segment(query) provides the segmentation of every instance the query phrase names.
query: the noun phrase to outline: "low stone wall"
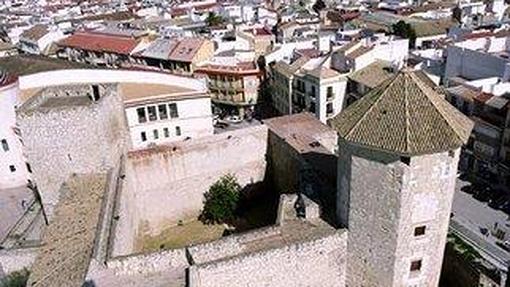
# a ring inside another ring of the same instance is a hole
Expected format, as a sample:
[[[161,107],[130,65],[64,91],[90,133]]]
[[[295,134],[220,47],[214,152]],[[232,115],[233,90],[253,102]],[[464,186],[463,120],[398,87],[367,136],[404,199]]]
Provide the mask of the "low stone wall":
[[[9,249],[4,250],[0,250],[0,278],[4,275],[27,268],[29,269],[35,260],[35,259],[39,250],[38,246],[31,248]]]
[[[116,276],[123,275],[149,274],[163,271],[173,267],[180,267],[185,268],[189,265],[186,256],[186,248],[178,249],[169,250],[146,254],[141,254],[117,257],[112,259],[107,262],[107,268],[113,270]]]
[[[243,255],[229,259],[191,266],[189,270],[189,287],[222,287],[226,286],[233,287],[257,286],[286,287],[290,286],[297,287],[340,287],[345,286],[345,276],[346,246],[347,232],[340,231],[331,235],[316,240],[288,245],[280,248]]]
[[[265,238],[273,235],[277,235],[280,231],[274,226],[271,227],[263,228],[237,235],[225,237],[215,241],[208,243],[193,246],[188,248],[188,251],[193,264],[199,264],[214,261],[223,258],[235,256],[243,252],[243,243],[249,241],[253,241],[261,238]]]

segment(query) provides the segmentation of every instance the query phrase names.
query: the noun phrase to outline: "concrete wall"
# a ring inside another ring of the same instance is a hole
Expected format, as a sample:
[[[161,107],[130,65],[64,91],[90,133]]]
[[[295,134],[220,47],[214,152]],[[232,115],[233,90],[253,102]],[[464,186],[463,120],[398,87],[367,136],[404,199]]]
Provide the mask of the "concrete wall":
[[[195,265],[190,267],[190,287],[220,287],[229,286],[233,287],[258,286],[285,287],[291,286],[296,287],[325,287],[329,286],[341,287],[345,286],[346,236],[346,232],[341,232],[315,240],[302,243],[291,244],[281,248],[243,255],[230,259],[222,260],[215,262]]]
[[[454,46],[449,46],[447,50],[447,58],[445,76],[448,78],[459,76],[472,80],[493,77],[502,77],[505,71],[505,67],[508,61],[500,57],[482,52],[477,51]]]
[[[422,156],[413,157],[409,166],[402,162],[398,156],[355,147],[341,142],[339,168],[339,219],[349,227],[349,239],[348,248],[349,252],[348,275],[349,286],[437,286],[439,278],[454,190],[459,150]],[[420,271],[410,271],[411,261],[422,260]],[[415,227],[425,226],[425,235],[415,236]]]
[[[114,87],[110,87],[103,97],[96,103],[78,106],[71,106],[48,110],[34,110],[26,111],[20,110],[18,114],[18,123],[22,133],[27,157],[32,166],[34,178],[41,194],[43,205],[47,213],[51,215],[54,206],[58,201],[60,186],[72,173],[85,173],[105,171],[114,166],[124,151],[128,137],[122,103]]]
[[[120,222],[116,237],[119,241],[115,242],[122,245],[123,234],[133,228],[155,235],[162,231],[167,226],[198,215],[202,207],[203,193],[208,190],[210,186],[222,176],[228,173],[234,174],[242,186],[263,181],[265,174],[266,166],[267,128],[261,125],[254,127],[246,128],[202,138],[185,141],[166,146],[159,146],[152,149],[134,151],[129,153],[126,166],[126,183],[121,196]],[[118,250],[129,251],[129,245],[124,248],[115,247]],[[125,225],[123,221],[131,223]]]

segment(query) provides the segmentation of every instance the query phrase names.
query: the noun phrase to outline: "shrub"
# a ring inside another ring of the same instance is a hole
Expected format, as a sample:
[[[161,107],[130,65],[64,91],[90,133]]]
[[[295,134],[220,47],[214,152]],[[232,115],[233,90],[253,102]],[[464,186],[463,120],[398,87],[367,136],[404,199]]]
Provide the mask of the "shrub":
[[[29,275],[29,271],[26,269],[24,269],[20,271],[16,271],[11,273],[4,278],[0,280],[0,287],[24,287],[26,286]]]
[[[237,181],[236,177],[230,174],[227,174],[214,183],[204,195],[204,206],[199,218],[203,222],[207,224],[224,223],[231,221],[235,218],[240,199],[240,195],[241,187]]]

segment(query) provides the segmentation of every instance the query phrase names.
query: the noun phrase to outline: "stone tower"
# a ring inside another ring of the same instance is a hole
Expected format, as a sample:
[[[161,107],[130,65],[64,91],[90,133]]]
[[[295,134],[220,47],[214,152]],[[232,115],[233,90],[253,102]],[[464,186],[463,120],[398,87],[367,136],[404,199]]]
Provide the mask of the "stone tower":
[[[446,102],[441,91],[424,73],[404,70],[372,91],[332,120],[331,124],[339,134],[339,167],[337,203],[337,217],[341,224],[349,229],[347,280],[349,287],[390,286],[437,286],[439,279],[453,198],[460,148],[468,139],[473,125],[471,121]]]

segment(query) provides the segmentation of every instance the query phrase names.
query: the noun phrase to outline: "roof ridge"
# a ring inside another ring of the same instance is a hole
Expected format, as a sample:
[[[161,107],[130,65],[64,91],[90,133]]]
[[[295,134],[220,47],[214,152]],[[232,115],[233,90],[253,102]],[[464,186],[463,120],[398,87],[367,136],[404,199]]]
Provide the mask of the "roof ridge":
[[[409,99],[408,86],[407,82],[410,78],[406,75],[404,86],[405,90],[404,95],[405,115],[405,122],[406,120],[405,129],[405,134],[406,146],[405,150],[409,153],[410,153],[410,143],[409,132],[410,124],[409,117],[410,119],[409,108]]]
[[[389,89],[391,85],[393,85],[398,77],[398,72],[392,79],[388,80],[388,83],[386,84],[381,85],[381,86],[372,92],[377,95],[377,92],[383,90],[381,93],[379,93],[378,97],[365,112],[349,130],[345,133],[345,137],[349,136],[353,130],[357,128],[365,118],[374,108],[379,101],[383,98],[383,94]],[[367,102],[370,96],[370,92],[369,94],[362,98],[367,98]]]
[[[438,97],[438,99],[441,99],[439,92],[432,88],[427,86],[421,80],[413,71],[410,76],[414,79],[414,81],[418,87],[425,95],[429,101],[431,103],[441,116],[441,117],[453,131],[460,141],[464,142],[463,136],[458,132],[456,128],[453,127],[458,124],[456,119],[450,119],[450,115],[447,114],[443,109],[443,107],[439,106],[437,102],[430,98],[432,95]],[[429,92],[426,91],[428,88]],[[429,77],[426,74],[424,75]],[[454,122],[450,122],[453,120]]]

